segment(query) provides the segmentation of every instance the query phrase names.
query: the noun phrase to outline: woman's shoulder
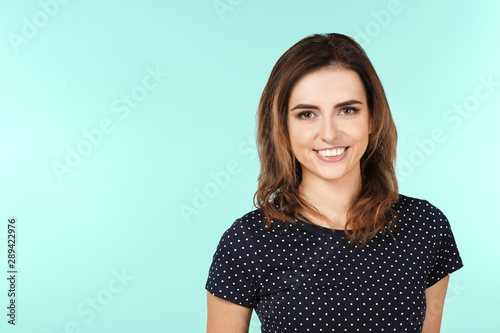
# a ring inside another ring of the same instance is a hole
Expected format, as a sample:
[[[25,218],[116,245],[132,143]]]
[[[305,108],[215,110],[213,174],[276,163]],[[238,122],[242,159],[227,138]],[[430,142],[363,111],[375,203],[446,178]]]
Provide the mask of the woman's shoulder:
[[[416,211],[425,212],[436,214],[442,214],[439,208],[438,208],[427,200],[422,198],[413,197],[401,194],[399,194],[399,198],[394,204],[394,208],[400,211],[404,210],[414,212]]]
[[[222,248],[234,249],[234,251],[240,251],[247,247],[253,247],[255,239],[259,239],[269,236],[274,228],[268,228],[266,225],[266,217],[258,209],[251,211],[236,219],[223,233],[218,246]]]
[[[443,212],[437,207],[425,199],[407,196],[399,193],[399,199],[394,203],[393,207],[398,213],[398,219],[402,222],[414,227],[423,228],[427,227],[433,229],[449,228],[449,222]]]
[[[240,233],[261,234],[265,234],[283,229],[285,225],[283,221],[273,219],[271,224],[267,223],[267,218],[263,212],[259,209],[256,209],[249,212],[238,218],[234,221],[229,229],[235,232]]]
[[[256,209],[247,213],[240,217],[236,218],[229,229],[236,231],[245,232],[250,232],[254,230],[260,229],[265,223],[265,218],[258,209]]]

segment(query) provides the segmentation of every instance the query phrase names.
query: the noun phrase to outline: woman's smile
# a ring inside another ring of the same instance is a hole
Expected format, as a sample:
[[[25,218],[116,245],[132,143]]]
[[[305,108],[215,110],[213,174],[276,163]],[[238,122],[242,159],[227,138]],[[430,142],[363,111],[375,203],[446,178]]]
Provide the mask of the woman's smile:
[[[313,150],[318,156],[319,159],[326,162],[336,162],[340,161],[344,158],[347,153],[347,148],[349,147],[335,147],[337,148],[325,149],[317,150]]]

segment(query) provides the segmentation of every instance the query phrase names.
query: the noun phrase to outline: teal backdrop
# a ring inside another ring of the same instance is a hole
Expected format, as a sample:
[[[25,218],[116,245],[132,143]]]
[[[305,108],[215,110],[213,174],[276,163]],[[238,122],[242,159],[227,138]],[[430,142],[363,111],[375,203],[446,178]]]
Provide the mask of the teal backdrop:
[[[500,268],[498,264],[500,224],[497,211],[499,199],[500,47],[499,0],[453,1],[421,1],[401,0],[367,1],[202,0],[190,1],[83,1],[74,0],[0,1],[0,288],[0,332],[97,332],[204,332],[206,325],[206,292],[204,288],[211,260],[222,233],[239,217],[253,209],[252,200],[260,167],[255,145],[255,112],[263,89],[276,59],[295,43],[309,34],[336,32],[354,37],[365,49],[382,80],[399,134],[397,168],[401,193],[429,200],[448,216],[465,267],[451,275],[442,323],[442,332],[500,332],[498,309]],[[15,299],[9,296],[8,221],[15,219],[16,243]],[[15,326],[8,323],[10,300],[15,302]],[[260,332],[259,319],[253,315],[250,332]]]

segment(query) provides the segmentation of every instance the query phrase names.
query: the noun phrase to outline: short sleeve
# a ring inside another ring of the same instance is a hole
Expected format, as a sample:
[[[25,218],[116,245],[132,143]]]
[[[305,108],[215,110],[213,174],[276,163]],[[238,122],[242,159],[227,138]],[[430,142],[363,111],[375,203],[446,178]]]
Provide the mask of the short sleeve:
[[[426,288],[430,287],[451,273],[463,267],[463,263],[459,253],[451,227],[449,222],[445,215],[436,208],[437,212],[435,216],[437,224],[437,237],[438,244],[435,251],[426,283]]]
[[[225,299],[233,303],[249,308],[253,308],[256,306],[258,285],[257,281],[260,265],[260,261],[250,233],[247,228],[241,220],[236,220],[228,230],[226,230],[220,240],[213,258],[205,288],[208,291],[215,296]]]

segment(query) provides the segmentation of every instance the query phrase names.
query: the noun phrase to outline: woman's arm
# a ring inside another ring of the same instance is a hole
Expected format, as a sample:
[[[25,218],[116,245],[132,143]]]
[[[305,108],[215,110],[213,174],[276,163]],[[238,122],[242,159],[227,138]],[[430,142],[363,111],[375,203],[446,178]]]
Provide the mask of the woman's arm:
[[[439,333],[441,324],[443,310],[449,279],[449,275],[425,290],[426,297],[426,315],[424,321],[422,333]]]
[[[207,291],[207,333],[247,333],[249,329],[250,319],[251,319],[252,309],[241,306],[215,296]]]

